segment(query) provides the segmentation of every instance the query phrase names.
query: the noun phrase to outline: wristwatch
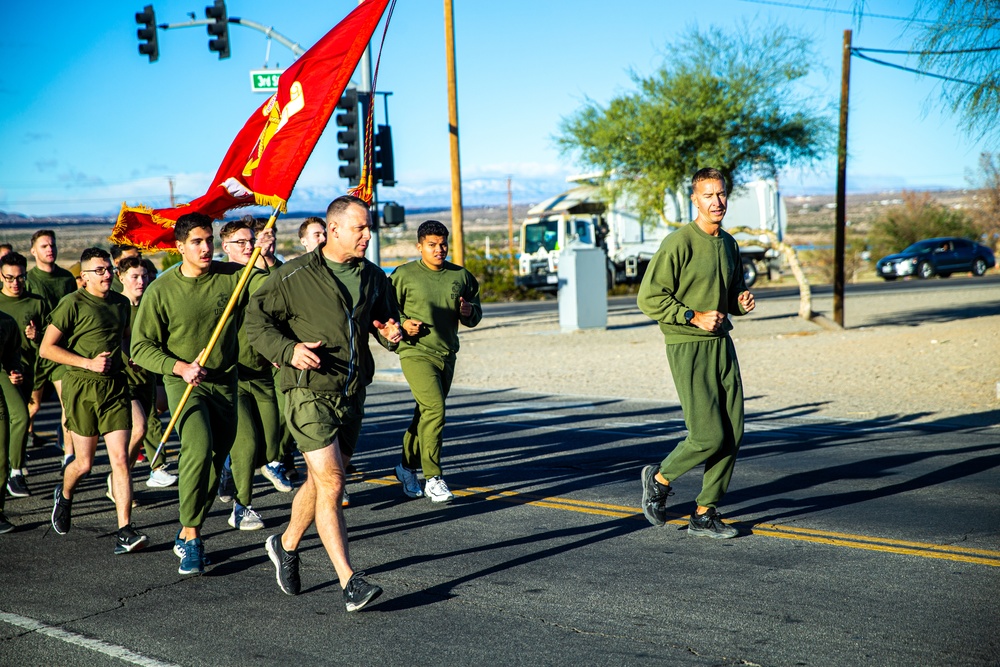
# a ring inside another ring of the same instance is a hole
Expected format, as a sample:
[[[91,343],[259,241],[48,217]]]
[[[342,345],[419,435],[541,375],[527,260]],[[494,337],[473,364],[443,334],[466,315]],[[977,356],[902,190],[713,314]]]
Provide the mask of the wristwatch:
[[[684,312],[684,316],[686,323],[690,325],[695,315],[695,311],[689,309]]]

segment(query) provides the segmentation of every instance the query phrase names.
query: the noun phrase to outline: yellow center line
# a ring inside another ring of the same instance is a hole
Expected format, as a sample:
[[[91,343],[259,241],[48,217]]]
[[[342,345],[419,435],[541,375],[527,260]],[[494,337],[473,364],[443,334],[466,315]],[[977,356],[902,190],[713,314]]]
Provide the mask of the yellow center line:
[[[866,550],[1000,567],[1000,551],[895,539],[767,523],[737,522],[726,523],[747,524],[756,535]],[[452,489],[452,493],[461,497],[479,496],[486,500],[499,500],[518,504],[572,511],[579,513],[617,518],[630,518],[646,520],[636,507],[558,497],[551,497],[480,487],[468,487],[464,489]],[[395,478],[369,478],[363,481],[380,485],[395,485],[399,483]],[[676,517],[666,523],[680,526],[687,525],[688,515],[670,515]]]

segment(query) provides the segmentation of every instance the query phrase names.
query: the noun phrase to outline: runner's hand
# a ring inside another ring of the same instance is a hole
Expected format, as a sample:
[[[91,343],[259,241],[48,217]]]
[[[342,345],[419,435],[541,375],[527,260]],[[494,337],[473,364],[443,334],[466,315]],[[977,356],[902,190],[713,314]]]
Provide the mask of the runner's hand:
[[[321,340],[313,343],[297,343],[294,347],[292,358],[290,362],[291,366],[299,370],[314,370],[320,368],[320,358],[312,351],[322,345]]]
[[[468,317],[472,315],[473,309],[472,304],[464,300],[464,298],[460,296],[459,303],[459,312],[462,317]]]
[[[391,318],[384,324],[378,321],[373,321],[373,325],[383,337],[387,339],[391,343],[397,343],[401,341],[402,337],[402,332],[399,325],[394,319]]]
[[[414,337],[419,335],[423,323],[421,321],[413,319],[408,319],[403,322],[402,326],[407,336]]]
[[[84,364],[84,368],[93,372],[104,374],[110,369],[112,363],[110,358],[112,353],[110,352],[102,352],[95,357],[86,361]]]

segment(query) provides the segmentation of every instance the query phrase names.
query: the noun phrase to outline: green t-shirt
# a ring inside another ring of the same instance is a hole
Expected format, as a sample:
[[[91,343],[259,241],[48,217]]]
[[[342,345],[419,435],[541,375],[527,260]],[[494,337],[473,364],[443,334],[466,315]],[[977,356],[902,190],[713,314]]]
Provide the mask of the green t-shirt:
[[[84,289],[80,289],[60,301],[50,317],[50,323],[63,334],[58,346],[86,358],[93,358],[104,352],[111,352],[111,365],[107,373],[102,374],[76,367],[68,367],[66,372],[91,377],[103,377],[123,372],[122,342],[130,320],[130,304],[127,298],[115,292],[110,292],[102,299],[91,294]]]
[[[198,277],[187,277],[182,274],[180,265],[162,274],[148,286],[142,298],[132,333],[131,354],[135,363],[152,372],[171,377],[176,361],[191,363],[206,346],[237,285],[243,265],[227,262],[213,262],[208,272]],[[248,299],[248,290],[244,289],[205,365],[207,381],[224,381],[234,371],[238,356],[237,334]],[[253,270],[248,289],[253,290],[269,275],[266,271]]]
[[[47,312],[51,313],[61,299],[77,290],[76,278],[67,270],[55,265],[51,273],[46,272],[35,266],[26,273],[26,283],[29,291],[41,298]]]
[[[431,269],[418,260],[396,268],[390,276],[399,307],[401,320],[412,319],[423,323],[419,334],[413,337],[405,335],[397,350],[401,357],[424,353],[444,357],[457,353],[459,349],[459,324],[474,328],[482,319],[478,280],[463,267],[447,262],[437,271]],[[472,312],[469,317],[462,317],[459,311],[460,297],[472,306]]]
[[[354,305],[358,303],[361,297],[361,262],[353,262],[339,263],[325,258],[326,267],[328,267],[335,278],[347,304],[349,309],[353,311]]]
[[[29,340],[25,334],[25,328],[30,322],[34,321],[38,334],[38,341],[44,332],[44,323],[46,319],[46,313],[42,299],[35,294],[24,293],[19,297],[11,297],[0,293],[0,311],[12,317],[18,326],[20,334],[20,350],[22,364],[28,368],[33,367],[38,353],[38,342]]]
[[[691,222],[665,237],[646,269],[637,297],[637,304],[642,312],[657,322],[667,344],[682,343],[727,335],[733,324],[726,318],[720,331],[709,332],[687,323],[684,314],[688,309],[702,312],[717,311],[725,315],[744,315],[738,300],[739,294],[746,290],[742,262],[737,242],[729,233],[720,228],[718,236],[712,236],[701,229],[695,222]]]
[[[23,368],[18,353],[18,336],[17,331],[18,325],[14,318],[0,311],[0,365],[4,374]],[[0,396],[0,402],[4,398]]]
[[[129,350],[123,350],[122,353],[125,372],[129,387],[137,387],[147,385],[151,381],[152,375],[146,370],[140,367],[136,368],[128,364],[129,356]],[[134,327],[139,305],[134,305],[129,302],[130,315],[129,328],[130,331]]]

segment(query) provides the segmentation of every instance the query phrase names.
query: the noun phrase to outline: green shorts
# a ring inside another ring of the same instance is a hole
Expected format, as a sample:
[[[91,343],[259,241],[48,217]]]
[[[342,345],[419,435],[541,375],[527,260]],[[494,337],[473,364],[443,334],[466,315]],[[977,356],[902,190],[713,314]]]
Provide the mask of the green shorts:
[[[334,438],[338,439],[340,450],[346,456],[353,455],[359,438],[364,411],[365,390],[361,391],[352,396],[345,396],[341,394],[317,393],[305,388],[294,387],[286,391],[286,419],[289,431],[301,452],[317,451],[331,444]]]
[[[49,383],[61,379],[64,370],[63,366],[40,356],[36,358],[34,372],[33,391],[38,391],[44,388]]]
[[[71,432],[84,437],[93,437],[120,430],[130,430],[132,425],[131,414],[131,405],[125,376],[121,374],[110,376],[84,376],[71,372],[65,374],[63,378],[62,400],[66,416],[66,426]]]

